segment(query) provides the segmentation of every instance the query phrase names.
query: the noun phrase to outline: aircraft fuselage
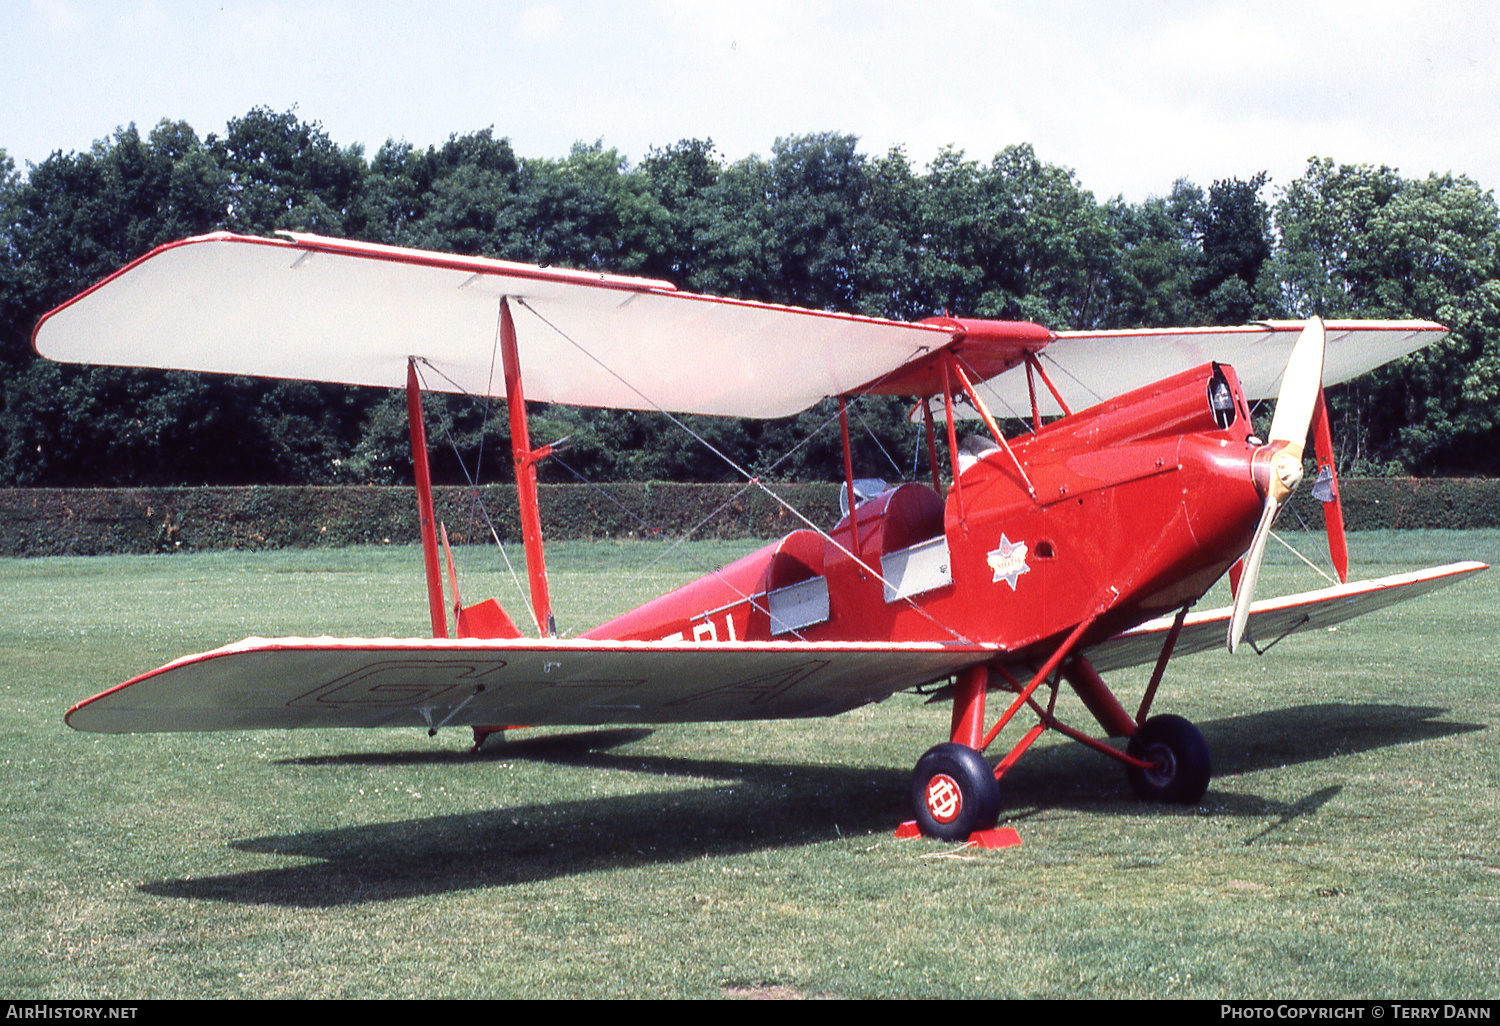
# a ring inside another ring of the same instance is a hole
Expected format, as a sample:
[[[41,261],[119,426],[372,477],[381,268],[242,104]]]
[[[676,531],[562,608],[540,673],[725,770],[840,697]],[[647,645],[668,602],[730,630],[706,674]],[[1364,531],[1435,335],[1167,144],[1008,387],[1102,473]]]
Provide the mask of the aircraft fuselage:
[[[847,516],[825,537],[802,530],[587,633],[590,638],[704,641],[751,640],[967,641],[996,643],[1013,652],[1047,644],[1108,607],[1089,635],[1101,638],[1190,603],[1202,595],[1248,547],[1263,501],[1250,472],[1253,455],[1247,408],[1232,368],[1208,364],[1060,419],[1010,443],[1015,459],[996,447],[964,467],[944,499],[924,484],[903,484],[856,507],[857,531]],[[1216,387],[1221,397],[1217,412],[1210,397]]]

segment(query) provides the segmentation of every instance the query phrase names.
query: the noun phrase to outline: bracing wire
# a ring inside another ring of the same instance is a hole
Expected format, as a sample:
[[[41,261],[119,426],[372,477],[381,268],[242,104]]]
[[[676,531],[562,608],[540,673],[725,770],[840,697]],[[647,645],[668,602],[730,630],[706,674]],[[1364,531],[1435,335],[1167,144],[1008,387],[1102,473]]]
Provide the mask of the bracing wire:
[[[972,380],[976,391],[982,390],[988,393],[992,399],[1002,406],[1008,415],[1006,419],[1022,421],[1026,433],[1031,433],[1033,429],[1028,415],[1018,412],[1010,402],[999,394],[990,384],[988,380],[983,380],[977,369],[960,356],[958,361],[972,373]]]
[[[495,365],[498,357],[503,321],[503,311],[497,304],[497,316],[495,332],[493,337],[491,357],[486,384],[477,458],[469,512],[469,531],[472,532],[476,506],[481,512],[485,512],[478,492],[478,481],[481,474],[488,427],[493,404],[493,392]],[[491,532],[498,539],[491,524]],[[504,558],[509,566],[508,555]],[[485,519],[489,519],[486,512]]]
[[[1038,359],[1046,359],[1050,364],[1091,396],[1097,404],[1106,400],[1100,395],[1070,371],[1051,354],[1043,350],[1038,355]]]
[[[642,576],[691,538],[698,531],[746,493],[753,486],[747,482],[732,495],[690,528],[646,564],[637,570],[634,580]],[[579,618],[581,622],[587,622],[602,608],[619,594],[629,582],[622,581]],[[770,615],[769,609],[757,601],[758,596],[748,595],[735,587],[742,600],[749,602],[752,608]],[[793,629],[788,631],[800,640],[808,640],[799,632]],[[562,636],[570,635],[574,628],[563,632]],[[641,522],[646,523],[640,517],[634,517]],[[700,568],[707,568],[700,562]],[[592,482],[584,482],[593,486]],[[651,529],[658,534],[657,529]]]
[[[1271,536],[1326,580],[1334,584],[1338,583],[1335,579],[1288,542],[1273,531]],[[1288,509],[1297,520],[1303,535],[1311,536],[1316,533],[1306,522],[1295,508],[1288,503]],[[1332,560],[1330,555],[1330,566]]]
[[[517,300],[517,305],[527,310],[569,344],[657,411],[723,461],[751,485],[758,488],[779,505],[830,544],[858,563],[863,564],[873,577],[884,585],[896,590],[885,577],[808,518],[754,475],[688,425],[680,418],[666,410],[627,379],[605,363],[522,298]],[[971,640],[940,620],[906,596],[903,600],[922,616],[963,644],[972,644]]]
[[[1338,584],[1335,578],[1326,573],[1323,569],[1310,560],[1301,552],[1273,531],[1270,536],[1331,584]]]
[[[740,489],[675,540],[666,549],[637,571],[633,580],[637,579],[686,542],[703,527],[754,486],[755,481],[747,481]],[[558,458],[554,453],[550,458],[583,483],[598,493],[653,534],[661,534],[661,529],[645,520],[596,484]],[[772,472],[837,420],[838,414],[834,412],[812,430],[800,441],[766,467],[765,473]],[[587,623],[596,612],[623,589],[630,581],[623,581],[579,619]],[[741,598],[749,602],[752,607],[769,615],[769,609],[763,606],[753,597],[740,592]],[[695,559],[701,569],[708,571],[717,569]],[[807,640],[797,630],[788,630],[800,640]],[[564,635],[573,633],[571,628]]]
[[[856,404],[854,410],[855,415],[870,437],[893,468],[899,479],[902,473],[900,467],[881,441]]]
[[[530,602],[492,520],[480,496],[477,474],[471,475],[450,429],[448,417],[440,418],[439,423],[469,486],[471,495],[470,514],[472,527],[475,508],[483,518],[493,540],[500,552],[516,590],[526,608],[531,609]],[[431,369],[466,396],[470,394],[425,358],[418,358],[419,363]],[[419,379],[423,377],[419,367]],[[425,381],[420,381],[422,385],[425,390]]]
[[[469,475],[467,467],[464,463],[461,456],[458,452],[458,448],[456,442],[448,428],[446,421],[442,423],[445,434],[454,450],[460,466],[469,482],[474,497],[479,509],[485,520],[490,530],[491,535],[500,551],[518,593],[521,594],[523,603],[530,609],[530,604],[526,597],[514,568],[503,545],[500,541],[498,534],[489,515],[482,502],[478,498],[478,490],[473,477]],[[686,541],[704,525],[715,517],[747,491],[755,484],[754,479],[750,479],[740,490],[723,503],[697,524],[692,527],[687,534],[678,539],[670,546],[644,567],[637,571],[637,577],[650,570],[651,567],[664,558]],[[420,358],[421,363],[431,368],[437,375],[441,377],[462,394],[467,395],[472,395],[466,389],[425,358]],[[552,459],[562,465],[586,484],[602,494],[607,494],[595,484],[580,475],[570,467],[566,467],[553,453]],[[755,601],[755,597],[741,593],[741,598],[751,603],[752,606],[762,612],[769,614],[769,610],[763,607]],[[609,497],[611,501],[618,505],[637,520],[658,534],[657,530],[613,499],[613,497]],[[771,466],[773,468],[800,448],[808,440],[804,439],[804,441],[796,446],[775,463]],[[813,434],[814,436],[835,419],[837,415],[835,413],[823,423]],[[788,630],[800,640],[807,640],[800,633],[794,630]],[[585,615],[585,619],[602,606],[602,602],[596,604],[593,610]],[[610,595],[606,597],[605,601],[617,594],[621,588],[617,587]],[[705,442],[711,450],[717,452],[712,446]],[[571,629],[563,633],[572,633]],[[701,437],[694,434],[701,441]],[[732,461],[725,460],[733,465]],[[678,422],[680,426],[686,427]],[[690,435],[694,433],[689,430]]]

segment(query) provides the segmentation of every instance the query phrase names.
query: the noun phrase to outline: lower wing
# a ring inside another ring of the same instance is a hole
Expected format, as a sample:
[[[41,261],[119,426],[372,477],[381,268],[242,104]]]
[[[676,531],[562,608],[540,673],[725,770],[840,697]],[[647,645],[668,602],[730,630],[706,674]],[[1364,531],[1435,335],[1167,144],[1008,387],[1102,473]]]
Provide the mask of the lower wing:
[[[1327,627],[1446,587],[1488,567],[1486,563],[1462,562],[1255,602],[1251,607],[1246,637],[1263,646],[1290,634]],[[1154,662],[1157,657],[1164,637],[1171,629],[1174,617],[1163,617],[1146,623],[1108,639],[1087,652],[1089,659],[1100,672]],[[1173,654],[1185,655],[1222,646],[1232,609],[1228,607],[1187,615]]]
[[[940,679],[1001,654],[999,646],[902,643],[705,642],[690,643],[536,640],[357,639],[325,638],[248,639],[210,652],[184,657],[70,708],[66,721],[77,730],[117,733],[316,727],[570,725],[769,719],[834,715]],[[1437,590],[1486,568],[1484,563],[1464,562],[1255,603],[1250,612],[1249,636],[1265,643],[1295,632],[1322,628]],[[1100,672],[1153,662],[1174,619],[1161,617],[1091,647],[1088,656]],[[1174,650],[1187,655],[1222,645],[1230,608],[1188,615]]]
[[[326,638],[248,639],[213,651],[185,657],[77,704],[67,713],[67,723],[78,730],[117,733],[313,727],[575,725],[765,719],[834,715],[950,675],[996,655],[995,646],[924,643],[682,643],[536,640],[350,639]]]

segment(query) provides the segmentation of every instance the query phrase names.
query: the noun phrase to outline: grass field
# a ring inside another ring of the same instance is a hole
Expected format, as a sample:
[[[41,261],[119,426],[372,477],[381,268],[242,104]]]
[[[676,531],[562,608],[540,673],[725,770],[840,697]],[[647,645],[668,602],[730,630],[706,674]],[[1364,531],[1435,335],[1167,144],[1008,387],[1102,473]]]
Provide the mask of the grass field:
[[[106,737],[73,733],[61,720],[70,703],[173,657],[252,634],[423,634],[427,613],[414,549],[370,549],[0,561],[0,656],[9,670],[3,688],[0,994],[9,997],[710,997],[724,995],[963,997],[1500,997],[1500,698],[1496,666],[1500,571],[1319,636],[1286,639],[1266,656],[1209,654],[1174,663],[1156,706],[1197,721],[1212,745],[1216,776],[1201,807],[1167,810],[1134,801],[1118,766],[1070,742],[1045,737],[1005,780],[1003,822],[1020,830],[1022,847],[989,853],[891,835],[904,818],[911,765],[946,733],[947,711],[907,695],[830,721],[524,733],[473,758],[464,732],[393,731]],[[633,579],[662,549],[609,542],[554,546],[550,566],[562,625],[587,625],[739,553],[743,547],[687,545]],[[1358,577],[1465,558],[1500,561],[1500,532],[1351,535]],[[521,608],[495,556],[466,553],[465,590]],[[1318,584],[1278,551],[1262,576],[1263,596]],[[1114,678],[1132,708],[1146,672]]]

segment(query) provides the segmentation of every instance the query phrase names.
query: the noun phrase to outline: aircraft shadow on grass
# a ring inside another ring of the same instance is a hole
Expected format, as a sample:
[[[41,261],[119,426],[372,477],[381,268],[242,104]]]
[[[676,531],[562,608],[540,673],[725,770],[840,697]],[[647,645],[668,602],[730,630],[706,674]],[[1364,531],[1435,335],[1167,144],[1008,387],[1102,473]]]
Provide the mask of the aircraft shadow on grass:
[[[612,752],[652,733],[640,728],[593,730],[512,740],[476,761],[541,761],[587,768],[688,778],[701,782],[690,788],[576,800],[545,801],[484,811],[249,839],[231,845],[241,851],[317,861],[213,877],[147,882],[139,889],[158,896],[305,907],[328,907],[517,884],[568,875],[811,844],[843,835],[888,834],[909,811],[910,774],[894,768],[738,762]],[[1307,705],[1204,723],[1218,778],[1484,729],[1484,725],[1439,721],[1443,708],[1412,705]],[[1037,752],[1005,777],[1003,822],[1020,822],[1044,809],[1069,808],[1104,815],[1200,814],[1134,800],[1122,776],[1080,745],[1059,745]],[[1247,844],[1299,816],[1314,814],[1341,791],[1331,786],[1292,802],[1212,791],[1205,799],[1210,814],[1274,819]],[[337,755],[296,761],[300,764],[390,765],[471,760],[449,752]]]

